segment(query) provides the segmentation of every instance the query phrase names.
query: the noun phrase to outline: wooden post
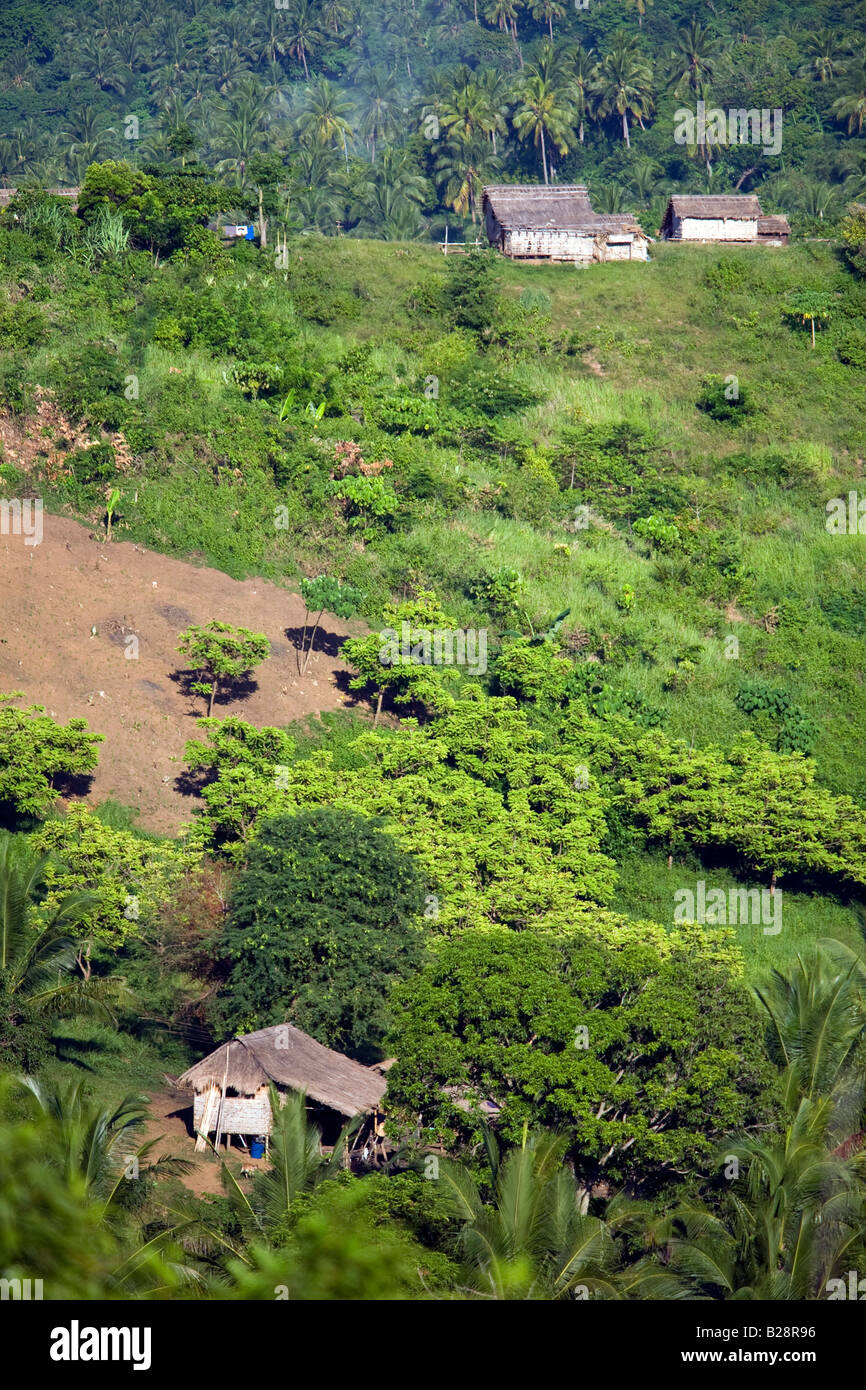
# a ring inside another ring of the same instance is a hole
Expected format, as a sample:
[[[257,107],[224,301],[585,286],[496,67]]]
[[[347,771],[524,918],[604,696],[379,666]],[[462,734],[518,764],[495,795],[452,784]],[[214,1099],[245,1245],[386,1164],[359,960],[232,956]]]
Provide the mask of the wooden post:
[[[222,1135],[222,1120],[224,1105],[227,1076],[229,1062],[231,1043],[226,1046],[226,1058],[224,1074],[220,1097],[220,1103],[217,1118],[214,1148],[218,1153],[220,1141]]]
[[[197,1135],[195,1147],[195,1152],[204,1152],[207,1145],[206,1137],[209,1129],[209,1124],[216,1090],[215,1086],[211,1083],[203,1111],[201,1124]]]

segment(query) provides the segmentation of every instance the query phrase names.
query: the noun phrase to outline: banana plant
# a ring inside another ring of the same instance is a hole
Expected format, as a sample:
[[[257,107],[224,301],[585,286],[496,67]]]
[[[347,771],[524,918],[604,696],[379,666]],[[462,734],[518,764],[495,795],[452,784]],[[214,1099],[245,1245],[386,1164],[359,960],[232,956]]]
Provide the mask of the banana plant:
[[[570,613],[570,608],[563,611],[551,620],[547,628],[536,630],[526,610],[519,609],[525,619],[530,631],[530,645],[539,645],[553,642],[557,635],[565,619]],[[512,637],[519,638],[525,635],[518,630],[510,629],[503,632],[503,637]]]
[[[106,538],[110,543],[111,537],[113,517],[118,504],[121,499],[121,494],[119,490],[115,488],[108,493],[106,508]]]

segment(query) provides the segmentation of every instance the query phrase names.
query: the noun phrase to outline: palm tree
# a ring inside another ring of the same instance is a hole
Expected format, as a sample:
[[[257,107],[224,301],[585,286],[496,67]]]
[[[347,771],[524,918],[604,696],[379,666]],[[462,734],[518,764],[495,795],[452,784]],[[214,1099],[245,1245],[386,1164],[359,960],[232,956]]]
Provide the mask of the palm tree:
[[[789,975],[775,969],[769,980],[754,991],[770,1019],[770,1054],[779,1065],[790,1070],[800,1097],[810,1099],[834,1093],[846,1083],[849,1072],[855,1064],[858,1050],[866,1038],[866,965],[859,955],[839,941],[824,939],[818,942],[812,957],[804,959],[799,953]]]
[[[496,23],[502,32],[516,34],[516,21],[519,5],[519,0],[488,0],[484,13],[485,18],[491,23]]]
[[[264,146],[271,121],[271,112],[260,85],[249,77],[239,84],[230,105],[219,113],[214,123],[216,137],[211,146],[223,156],[217,166],[219,173],[230,169],[237,172],[243,183],[247,161],[252,155],[260,152]]]
[[[644,1297],[678,1297],[682,1286],[656,1262],[640,1261],[622,1273],[617,1272],[618,1258],[611,1228],[603,1221],[582,1211],[581,1190],[569,1165],[563,1162],[566,1141],[553,1134],[529,1135],[525,1129],[521,1145],[501,1159],[493,1136],[485,1135],[493,1200],[484,1202],[477,1179],[460,1164],[439,1158],[438,1187],[446,1213],[462,1223],[462,1245],[479,1294],[495,1299],[550,1299]]]
[[[18,50],[7,58],[0,66],[0,90],[20,90],[33,86],[33,81],[39,71],[26,50]]]
[[[658,176],[661,171],[656,161],[650,158],[644,158],[635,162],[631,170],[631,182],[642,202],[647,202],[651,196]]]
[[[150,47],[147,31],[138,25],[122,27],[113,37],[114,49],[123,66],[133,72],[140,71],[146,64],[150,56]]]
[[[302,61],[305,77],[309,80],[309,70],[306,56],[312,53],[323,38],[312,7],[308,0],[297,0],[287,15],[288,32],[286,38],[287,53]]]
[[[348,1142],[358,1123],[357,1119],[345,1125],[330,1156],[322,1155],[321,1132],[308,1119],[304,1093],[289,1093],[281,1098],[273,1084],[270,1089],[272,1127],[269,1139],[269,1167],[256,1174],[251,1194],[247,1195],[225,1163],[220,1163],[223,1185],[240,1223],[242,1238],[237,1241],[227,1237],[222,1229],[197,1213],[194,1223],[214,1245],[232,1257],[251,1263],[248,1241],[284,1230],[298,1198],[344,1170]],[[184,1224],[191,1227],[193,1222],[187,1219]]]
[[[114,143],[115,128],[104,124],[104,117],[88,105],[73,113],[69,128],[63,133],[70,142],[69,153],[73,159],[77,158],[87,164],[95,162],[106,155]]]
[[[338,217],[341,200],[337,184],[338,169],[333,149],[315,144],[301,149],[292,171],[281,227],[282,231],[333,230]]]
[[[287,52],[283,36],[282,12],[271,6],[262,14],[257,15],[254,23],[259,63],[273,63],[278,55]]]
[[[603,117],[615,112],[621,117],[623,138],[630,149],[628,115],[633,115],[642,126],[642,119],[652,108],[652,74],[648,62],[637,53],[637,39],[620,31],[613,38],[612,47],[600,64],[598,78],[600,100],[599,112]]]
[[[44,884],[48,856],[34,856],[25,838],[0,833],[0,986],[13,1016],[18,1012],[32,1018],[50,1018],[89,1014],[111,1023],[115,1022],[110,1006],[125,993],[122,979],[87,977],[76,932],[97,901],[92,894],[69,895],[48,912],[37,912],[38,897]],[[85,979],[77,974],[76,966],[84,973]]]
[[[421,239],[429,225],[420,214],[417,204],[407,201],[396,191],[387,185],[376,184],[364,206],[363,214],[356,230],[357,235],[374,236],[385,241],[415,241]]]
[[[695,95],[710,87],[715,78],[716,64],[722,42],[710,34],[709,30],[696,19],[692,19],[688,26],[680,29],[668,61],[669,79],[677,97],[685,87]]]
[[[621,184],[615,182],[611,182],[604,185],[594,196],[594,202],[600,212],[607,214],[621,213],[624,209],[625,201],[625,192]]]
[[[347,119],[352,110],[351,103],[336,85],[327,79],[322,78],[312,81],[303,91],[300,108],[295,119],[296,128],[303,138],[325,146],[335,142],[341,144],[348,170],[348,153],[347,140],[353,133]]]
[[[525,140],[530,134],[536,147],[540,145],[545,185],[549,183],[546,140],[550,140],[561,156],[568,152],[568,142],[572,135],[573,109],[564,97],[561,92],[539,75],[531,75],[522,85],[519,95],[519,103],[512,117],[512,123],[519,137]]]
[[[503,138],[507,134],[506,115],[510,103],[509,84],[505,74],[489,66],[483,70],[480,75],[476,74],[476,81],[481,97],[484,127],[491,142],[494,156],[498,155],[497,138],[500,134]]]
[[[407,149],[388,147],[378,165],[368,171],[365,180],[353,190],[354,215],[359,219],[356,231],[358,235],[379,236],[387,240],[414,240],[425,226],[418,210],[427,193],[427,183]]]
[[[85,39],[77,47],[75,55],[75,67],[72,74],[75,79],[83,79],[94,83],[103,91],[113,91],[122,96],[126,93],[127,81],[120,59],[115,51],[93,39]]]
[[[859,137],[866,121],[866,55],[850,70],[846,69],[846,77],[848,81],[848,91],[834,101],[831,108],[837,120],[847,120],[847,129],[849,134],[856,132]]]
[[[229,50],[225,50],[216,55],[213,71],[213,81],[217,91],[223,95],[243,76],[245,69],[238,56]]]
[[[533,0],[532,11],[533,18],[543,21],[548,24],[549,36],[552,44],[554,38],[553,21],[561,19],[566,15],[566,7],[558,0]]]
[[[833,1113],[832,1100],[802,1100],[782,1134],[733,1140],[720,1151],[720,1164],[739,1173],[729,1195],[730,1217],[726,1220],[692,1207],[673,1212],[660,1230],[671,1269],[690,1278],[702,1295],[761,1300],[800,1300],[821,1298],[829,1279],[846,1270],[862,1235],[866,1201],[862,1180],[863,1154],[841,1158],[828,1149],[827,1136]]]
[[[148,1097],[129,1093],[116,1105],[101,1105],[83,1096],[83,1080],[72,1081],[65,1091],[51,1090],[30,1076],[21,1078],[21,1084],[34,1100],[39,1111],[54,1120],[60,1142],[58,1155],[63,1176],[67,1183],[80,1184],[89,1199],[103,1201],[103,1217],[108,1212],[134,1159],[137,1176],[180,1176],[193,1170],[195,1164],[189,1160],[165,1156],[148,1165],[145,1161],[160,1138],[137,1144],[138,1132],[148,1118]]]
[[[480,135],[459,140],[451,136],[442,143],[435,162],[435,173],[437,182],[444,187],[446,200],[459,216],[471,215],[473,223],[478,221],[479,192],[482,184],[496,168],[498,161],[484,137]]]
[[[594,114],[598,85],[598,67],[591,55],[593,50],[578,46],[574,53],[572,68],[572,98],[578,123],[578,134],[580,143],[584,143],[584,133],[585,121]]]
[[[803,40],[803,48],[808,57],[798,70],[800,76],[810,76],[816,81],[823,84],[833,80],[843,70],[844,64],[840,56],[845,47],[840,41],[838,33],[825,28],[806,34]]]
[[[326,29],[332,32],[335,36],[339,36],[340,32],[351,23],[354,16],[353,6],[342,0],[325,0],[321,13],[322,21]]]
[[[362,138],[369,143],[372,162],[376,159],[377,146],[380,140],[387,140],[396,128],[399,99],[395,91],[393,74],[380,66],[371,69],[360,89],[361,105],[361,120],[360,133]]]

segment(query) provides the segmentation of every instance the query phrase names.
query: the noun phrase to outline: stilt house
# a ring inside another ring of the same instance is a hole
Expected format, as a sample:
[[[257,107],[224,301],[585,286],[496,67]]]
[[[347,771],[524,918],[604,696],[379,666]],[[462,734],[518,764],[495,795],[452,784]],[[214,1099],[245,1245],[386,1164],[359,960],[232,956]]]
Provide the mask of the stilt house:
[[[204,1135],[216,1134],[215,1147],[223,1135],[268,1136],[273,1128],[269,1087],[273,1084],[279,1093],[304,1092],[312,1105],[325,1142],[332,1142],[345,1120],[359,1114],[371,1115],[374,1129],[379,1130],[380,1105],[387,1085],[387,1077],[328,1048],[291,1025],[285,1024],[259,1030],[227,1041],[179,1077],[179,1088],[193,1090],[193,1110],[198,1149],[205,1149]]]

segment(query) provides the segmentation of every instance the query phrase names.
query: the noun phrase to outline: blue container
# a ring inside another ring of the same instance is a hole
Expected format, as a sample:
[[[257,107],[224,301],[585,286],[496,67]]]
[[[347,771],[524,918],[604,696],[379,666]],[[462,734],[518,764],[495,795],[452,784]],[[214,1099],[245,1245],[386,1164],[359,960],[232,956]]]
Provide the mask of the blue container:
[[[257,1139],[251,1142],[250,1151],[251,1157],[255,1159],[261,1159],[264,1155],[265,1150],[263,1141]]]

